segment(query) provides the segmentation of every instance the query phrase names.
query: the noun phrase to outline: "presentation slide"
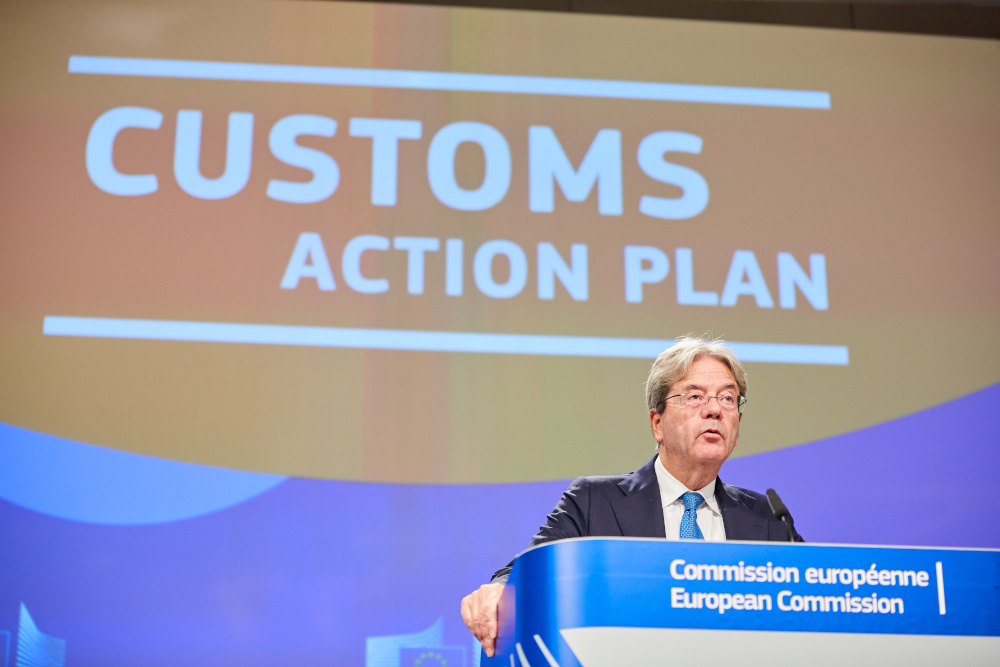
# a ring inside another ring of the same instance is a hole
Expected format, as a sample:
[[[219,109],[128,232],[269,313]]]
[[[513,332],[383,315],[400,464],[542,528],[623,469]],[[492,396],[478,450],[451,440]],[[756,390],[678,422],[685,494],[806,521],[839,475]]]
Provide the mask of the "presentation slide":
[[[750,380],[738,447],[719,475],[726,483],[779,492],[809,542],[1000,548],[1000,345],[1000,49],[990,40],[559,13],[340,2],[16,1],[0,5],[0,508],[0,667],[32,652],[57,664],[208,664],[479,665],[479,648],[460,620],[459,601],[522,550],[573,477],[634,471],[655,455],[643,390],[650,363],[680,335],[723,338],[745,365]]]

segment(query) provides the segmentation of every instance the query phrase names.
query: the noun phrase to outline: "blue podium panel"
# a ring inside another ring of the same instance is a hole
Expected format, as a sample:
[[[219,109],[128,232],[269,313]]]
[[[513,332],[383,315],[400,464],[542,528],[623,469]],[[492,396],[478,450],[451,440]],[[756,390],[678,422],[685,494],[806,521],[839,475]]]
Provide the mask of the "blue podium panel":
[[[737,660],[744,664],[881,664],[1000,664],[1000,551],[740,542],[715,543],[624,538],[585,538],[548,543],[519,555],[500,603],[500,625],[496,657],[480,659],[484,665],[550,667],[632,665],[658,665],[711,657]]]

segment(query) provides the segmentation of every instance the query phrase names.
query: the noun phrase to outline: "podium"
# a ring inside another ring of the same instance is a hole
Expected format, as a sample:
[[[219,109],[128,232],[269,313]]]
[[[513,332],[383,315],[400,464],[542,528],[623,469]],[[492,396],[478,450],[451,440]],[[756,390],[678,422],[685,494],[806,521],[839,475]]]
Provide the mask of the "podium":
[[[609,667],[681,664],[695,665],[708,658],[744,665],[995,665],[1000,664],[1000,550],[988,550],[739,542],[716,543],[625,538],[582,538],[542,544],[518,556],[500,602],[497,650],[493,659],[481,654],[482,666],[527,667]]]

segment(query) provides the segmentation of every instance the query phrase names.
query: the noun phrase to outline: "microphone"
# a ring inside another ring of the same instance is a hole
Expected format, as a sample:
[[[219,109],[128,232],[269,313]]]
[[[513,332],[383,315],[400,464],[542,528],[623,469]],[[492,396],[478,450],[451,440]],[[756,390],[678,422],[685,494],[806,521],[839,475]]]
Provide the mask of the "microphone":
[[[769,504],[772,511],[777,518],[781,519],[787,529],[790,542],[800,542],[803,540],[797,534],[794,529],[794,522],[787,508],[774,489],[767,489],[766,493]]]

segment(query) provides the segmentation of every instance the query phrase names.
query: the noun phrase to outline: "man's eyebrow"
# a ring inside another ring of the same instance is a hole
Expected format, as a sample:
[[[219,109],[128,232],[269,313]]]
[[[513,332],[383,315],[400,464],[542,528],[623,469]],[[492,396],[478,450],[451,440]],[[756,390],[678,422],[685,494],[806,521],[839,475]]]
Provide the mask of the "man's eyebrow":
[[[706,391],[705,386],[697,383],[690,382],[682,386],[681,388],[683,391],[694,390]],[[721,388],[721,390],[734,389],[738,389],[737,385],[732,381]]]

